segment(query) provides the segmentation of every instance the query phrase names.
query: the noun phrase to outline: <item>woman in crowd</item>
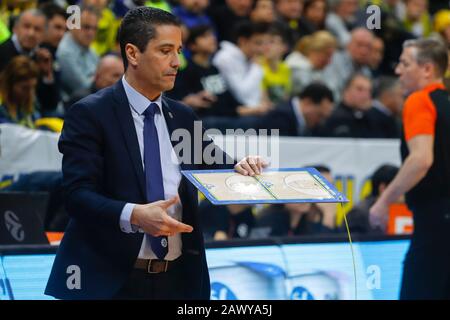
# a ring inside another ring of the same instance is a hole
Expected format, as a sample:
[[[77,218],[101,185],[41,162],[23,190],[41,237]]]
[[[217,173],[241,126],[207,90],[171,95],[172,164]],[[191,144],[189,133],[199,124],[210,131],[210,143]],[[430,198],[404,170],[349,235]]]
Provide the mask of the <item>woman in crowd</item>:
[[[38,66],[30,59],[24,56],[18,56],[13,58],[3,71],[0,77],[0,123],[14,123],[23,125],[30,128],[35,128],[35,121],[40,117],[35,107],[35,92],[39,74]]]
[[[319,31],[304,37],[297,43],[296,50],[287,56],[286,62],[291,69],[292,75],[292,90],[293,94],[297,94],[301,92],[304,87],[314,81],[320,81],[327,84],[326,78],[324,77],[323,72],[325,68],[330,62],[333,54],[337,46],[337,42],[333,35],[326,31]]]

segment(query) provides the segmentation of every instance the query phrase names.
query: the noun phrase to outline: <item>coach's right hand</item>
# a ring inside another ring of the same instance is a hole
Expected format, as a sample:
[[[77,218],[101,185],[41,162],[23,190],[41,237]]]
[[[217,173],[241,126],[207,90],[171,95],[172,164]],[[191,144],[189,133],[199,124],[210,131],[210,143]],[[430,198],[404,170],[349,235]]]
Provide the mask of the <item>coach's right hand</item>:
[[[159,236],[172,236],[177,233],[186,232],[192,232],[193,228],[192,226],[185,224],[169,216],[166,210],[180,201],[178,195],[167,200],[162,200],[142,205],[137,204],[134,208],[130,220],[131,224],[137,226],[146,233],[156,237]]]

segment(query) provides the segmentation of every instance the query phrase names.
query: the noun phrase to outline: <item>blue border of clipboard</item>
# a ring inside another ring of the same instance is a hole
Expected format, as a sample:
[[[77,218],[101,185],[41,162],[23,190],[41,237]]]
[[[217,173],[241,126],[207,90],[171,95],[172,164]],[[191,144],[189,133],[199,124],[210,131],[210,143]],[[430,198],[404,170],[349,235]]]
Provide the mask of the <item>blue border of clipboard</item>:
[[[293,203],[344,203],[350,201],[341,192],[337,191],[335,187],[324,178],[316,168],[308,167],[306,168],[272,168],[264,169],[263,172],[278,171],[284,172],[295,171],[307,171],[333,196],[333,199],[292,199],[286,200],[288,199],[279,200],[281,199],[261,200],[228,200],[224,201],[218,200],[201,184],[197,180],[192,174],[211,173],[219,173],[236,172],[232,169],[218,170],[182,170],[181,173],[214,205],[243,204],[270,204]]]

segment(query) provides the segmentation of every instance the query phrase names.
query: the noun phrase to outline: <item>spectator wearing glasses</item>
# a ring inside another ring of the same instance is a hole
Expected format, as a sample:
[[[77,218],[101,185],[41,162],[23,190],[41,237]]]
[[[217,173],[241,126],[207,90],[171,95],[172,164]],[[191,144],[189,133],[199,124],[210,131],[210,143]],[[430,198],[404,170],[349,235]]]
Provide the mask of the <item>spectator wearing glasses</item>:
[[[99,13],[99,17],[97,31],[95,39],[92,44],[92,49],[100,56],[104,55],[114,50],[116,46],[117,33],[120,21],[116,17],[112,10],[108,6],[108,0],[82,0],[81,3],[84,6],[90,6],[96,9]]]
[[[83,7],[81,10],[80,25],[80,29],[75,28],[66,34],[59,45],[57,52],[57,56],[61,69],[61,79],[63,92],[69,97],[75,90],[90,87],[94,79],[94,75],[99,61],[99,57],[90,47],[96,36],[98,21],[99,17],[98,12],[94,7]]]
[[[336,99],[339,100],[344,89],[344,86],[353,73],[361,73],[371,78],[372,74],[370,69],[371,53],[373,49],[374,35],[371,31],[364,28],[357,28],[352,30],[349,41],[344,50],[339,50],[334,53],[330,63],[329,63],[324,71],[324,75],[326,79],[327,84],[333,91]]]

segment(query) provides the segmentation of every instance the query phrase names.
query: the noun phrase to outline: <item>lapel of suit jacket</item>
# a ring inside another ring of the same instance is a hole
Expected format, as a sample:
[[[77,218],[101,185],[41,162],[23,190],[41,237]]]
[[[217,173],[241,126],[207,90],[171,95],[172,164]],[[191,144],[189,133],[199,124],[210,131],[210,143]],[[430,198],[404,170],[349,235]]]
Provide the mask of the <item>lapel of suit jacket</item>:
[[[146,198],[146,189],[145,178],[139,146],[136,130],[132,116],[128,100],[121,80],[119,80],[114,86],[114,97],[116,101],[115,108],[123,135],[126,143],[126,147],[130,156],[142,194],[144,199]]]

